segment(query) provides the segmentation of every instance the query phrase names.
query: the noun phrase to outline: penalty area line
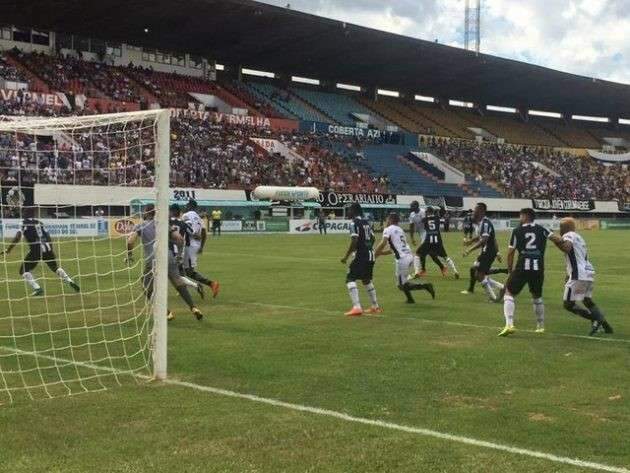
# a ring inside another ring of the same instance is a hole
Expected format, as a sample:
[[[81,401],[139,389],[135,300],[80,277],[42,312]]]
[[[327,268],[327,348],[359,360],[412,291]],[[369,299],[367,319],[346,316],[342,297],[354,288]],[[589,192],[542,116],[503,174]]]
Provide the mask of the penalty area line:
[[[569,465],[581,468],[614,473],[630,473],[627,468],[614,466],[541,452],[448,433],[375,419],[364,418],[337,411],[292,403],[279,400],[212,387],[174,379],[167,379],[161,382],[165,385],[181,387],[216,395],[244,400],[295,411],[333,418],[338,420],[412,434],[496,451],[549,461],[555,463]],[[151,380],[149,376],[90,363],[76,361],[8,347],[0,346],[0,350],[17,354],[41,358],[56,362],[69,363],[96,370],[100,370],[120,374],[130,374],[142,380]]]

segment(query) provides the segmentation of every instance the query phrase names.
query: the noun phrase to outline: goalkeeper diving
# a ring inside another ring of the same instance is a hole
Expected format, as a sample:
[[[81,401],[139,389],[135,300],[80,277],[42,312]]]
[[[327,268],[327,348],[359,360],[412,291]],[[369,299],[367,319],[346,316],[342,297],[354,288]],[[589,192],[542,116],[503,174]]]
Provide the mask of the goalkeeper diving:
[[[156,231],[154,218],[155,214],[155,206],[150,204],[144,207],[143,216],[143,222],[137,225],[127,239],[127,258],[128,262],[133,262],[133,250],[138,239],[142,242],[144,257],[143,286],[148,299],[152,298],[154,286],[154,272]],[[185,242],[179,227],[170,225],[169,230],[168,267],[168,279],[188,306],[192,314],[200,321],[203,317],[201,311],[196,307],[188,290],[186,282],[180,273],[177,257],[183,247]],[[172,320],[175,316],[169,308],[168,313],[168,319]]]

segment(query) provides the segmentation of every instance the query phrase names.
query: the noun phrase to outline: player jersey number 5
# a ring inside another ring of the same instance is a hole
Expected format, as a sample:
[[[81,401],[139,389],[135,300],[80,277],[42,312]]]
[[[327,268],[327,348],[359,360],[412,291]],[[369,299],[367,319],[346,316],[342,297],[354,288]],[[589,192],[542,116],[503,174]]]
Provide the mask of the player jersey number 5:
[[[428,238],[430,244],[438,244],[439,242],[439,236],[436,234],[430,234],[429,233]],[[429,231],[434,232],[437,230],[435,220],[430,219],[427,223],[427,224]]]

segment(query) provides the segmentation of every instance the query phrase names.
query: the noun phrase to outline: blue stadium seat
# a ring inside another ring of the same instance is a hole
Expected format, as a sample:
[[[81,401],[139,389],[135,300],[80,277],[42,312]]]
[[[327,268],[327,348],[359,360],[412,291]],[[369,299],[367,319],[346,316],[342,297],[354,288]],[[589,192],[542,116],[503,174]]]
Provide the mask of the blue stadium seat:
[[[467,175],[467,186],[461,186],[456,184],[439,182],[433,177],[425,175],[406,164],[404,159],[412,149],[407,146],[399,145],[371,145],[363,148],[362,152],[365,159],[362,165],[374,175],[387,175],[391,181],[390,188],[392,193],[433,196],[472,196],[476,194],[482,197],[503,197],[500,193],[483,183],[478,185]],[[334,150],[342,154],[348,150],[340,145]]]
[[[313,90],[297,88],[290,88],[289,90],[330,117],[336,122],[342,125],[349,126],[354,126],[358,120],[350,114],[357,113],[375,116],[375,112],[369,109],[351,97],[345,94],[338,94]],[[381,121],[385,122],[385,119],[378,117]]]
[[[278,111],[292,118],[308,121],[313,121],[326,122],[330,121],[327,117],[310,108],[304,104],[298,99],[279,88],[271,84],[256,82],[246,82],[245,84],[253,95],[270,104]]]

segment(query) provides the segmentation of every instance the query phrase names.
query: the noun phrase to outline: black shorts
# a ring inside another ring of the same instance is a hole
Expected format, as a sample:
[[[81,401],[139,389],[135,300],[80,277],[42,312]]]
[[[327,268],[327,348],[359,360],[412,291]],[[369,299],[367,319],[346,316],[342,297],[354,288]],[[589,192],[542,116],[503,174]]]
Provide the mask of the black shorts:
[[[362,257],[356,258],[350,264],[346,279],[347,282],[351,282],[359,280],[364,281],[371,281],[373,277],[374,260],[367,257]]]
[[[447,254],[442,241],[435,243],[430,244],[427,240],[421,244],[417,251],[418,256],[424,256],[428,255],[440,257],[447,258]]]
[[[215,229],[219,229],[221,226],[221,220],[213,220],[212,223],[212,228]]]
[[[43,252],[41,246],[37,245],[30,248],[29,253],[25,257],[20,270],[20,274],[27,272],[31,272],[38,264],[41,260],[46,263],[52,271],[56,271],[58,268],[54,251],[45,249]]]
[[[526,285],[527,285],[533,298],[541,298],[543,294],[544,276],[544,271],[531,271],[515,270],[510,276],[506,284],[506,287],[510,294],[515,296],[519,294]]]
[[[471,227],[469,228],[464,228],[463,231],[465,236],[472,236],[473,234],[474,229]]]
[[[488,274],[496,258],[496,253],[481,253],[478,258],[475,265],[478,271],[484,274]]]

